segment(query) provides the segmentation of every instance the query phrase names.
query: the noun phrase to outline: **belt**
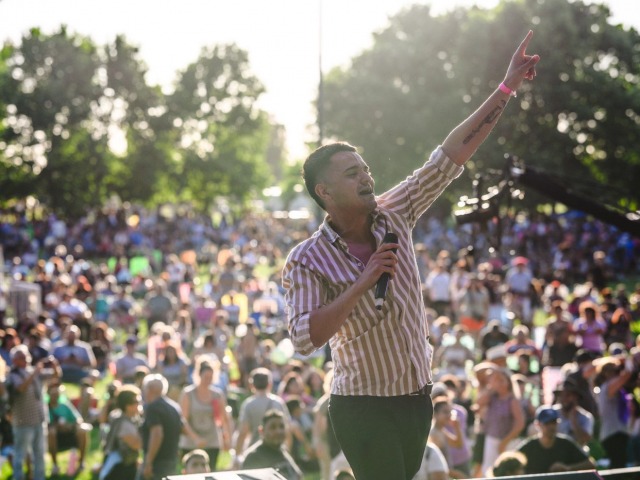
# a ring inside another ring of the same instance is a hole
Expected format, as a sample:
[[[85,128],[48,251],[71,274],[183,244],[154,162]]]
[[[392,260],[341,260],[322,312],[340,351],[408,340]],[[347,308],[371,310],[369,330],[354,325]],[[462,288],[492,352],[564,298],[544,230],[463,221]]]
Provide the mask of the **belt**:
[[[418,390],[409,394],[411,396],[430,396],[432,391],[433,385],[433,383],[428,383]]]

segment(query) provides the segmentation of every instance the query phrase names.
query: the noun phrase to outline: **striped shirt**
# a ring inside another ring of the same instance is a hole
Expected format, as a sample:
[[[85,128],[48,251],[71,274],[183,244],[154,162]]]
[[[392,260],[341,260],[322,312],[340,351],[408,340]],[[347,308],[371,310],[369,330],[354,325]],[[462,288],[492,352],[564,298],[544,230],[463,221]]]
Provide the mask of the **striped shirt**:
[[[344,323],[329,341],[334,365],[333,394],[387,396],[404,395],[418,390],[431,381],[431,348],[428,342],[428,330],[419,274],[412,241],[412,231],[418,219],[451,181],[459,176],[464,169],[450,160],[439,146],[432,154],[428,162],[398,185],[376,198],[378,205],[373,213],[372,232],[379,246],[387,231],[396,233],[399,239],[398,264],[395,276],[389,284],[385,301],[380,312],[375,308],[373,288],[361,298]],[[359,259],[349,253],[346,242],[331,228],[328,216],[318,230],[309,238],[292,249],[287,258],[283,272],[283,285],[285,289],[290,336],[297,352],[307,356],[316,350],[310,339],[310,313],[332,302],[348,288],[361,274],[365,267]]]

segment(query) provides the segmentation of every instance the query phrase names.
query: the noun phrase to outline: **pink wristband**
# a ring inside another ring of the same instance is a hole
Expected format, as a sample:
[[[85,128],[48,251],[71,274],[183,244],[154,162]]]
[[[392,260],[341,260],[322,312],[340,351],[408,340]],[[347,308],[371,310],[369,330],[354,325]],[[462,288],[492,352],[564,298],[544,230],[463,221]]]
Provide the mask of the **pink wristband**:
[[[502,91],[502,92],[514,97],[517,97],[517,93],[516,91],[511,89],[502,82],[499,86],[499,90]]]

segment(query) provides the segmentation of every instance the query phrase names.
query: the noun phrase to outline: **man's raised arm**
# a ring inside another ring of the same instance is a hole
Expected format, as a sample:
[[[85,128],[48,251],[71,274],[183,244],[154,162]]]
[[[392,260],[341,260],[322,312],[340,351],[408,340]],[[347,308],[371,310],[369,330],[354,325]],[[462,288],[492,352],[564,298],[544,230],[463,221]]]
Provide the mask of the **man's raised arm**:
[[[463,165],[474,153],[487,137],[499,119],[510,97],[514,95],[525,79],[532,80],[536,76],[535,67],[540,59],[539,55],[526,55],[526,49],[533,34],[530,30],[513,55],[503,82],[479,108],[449,134],[443,143],[442,148],[449,158],[459,165]]]

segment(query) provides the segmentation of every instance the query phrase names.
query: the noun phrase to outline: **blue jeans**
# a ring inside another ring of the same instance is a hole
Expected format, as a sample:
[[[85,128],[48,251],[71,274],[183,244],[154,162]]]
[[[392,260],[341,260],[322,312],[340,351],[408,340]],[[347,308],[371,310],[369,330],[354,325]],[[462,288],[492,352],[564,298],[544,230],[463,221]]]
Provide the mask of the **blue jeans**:
[[[32,426],[13,426],[14,443],[13,462],[13,480],[24,480],[23,466],[26,452],[31,452],[32,456],[33,470],[33,480],[45,480],[45,445],[44,424]]]

